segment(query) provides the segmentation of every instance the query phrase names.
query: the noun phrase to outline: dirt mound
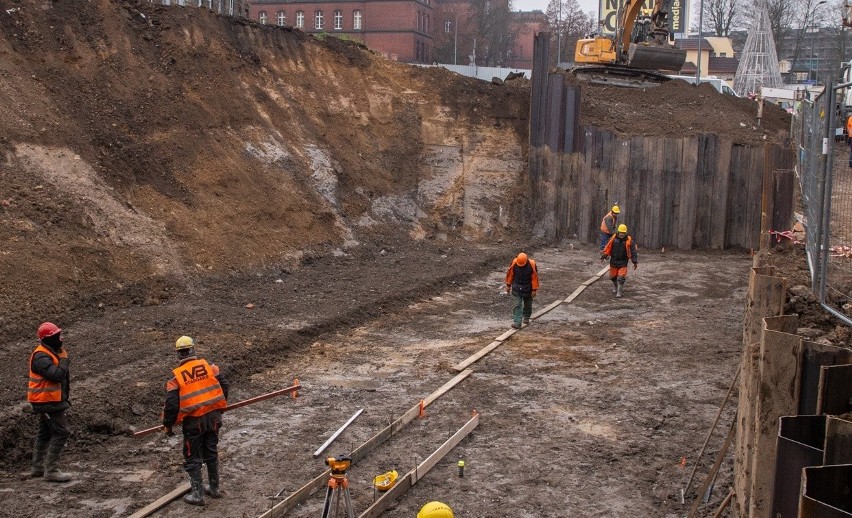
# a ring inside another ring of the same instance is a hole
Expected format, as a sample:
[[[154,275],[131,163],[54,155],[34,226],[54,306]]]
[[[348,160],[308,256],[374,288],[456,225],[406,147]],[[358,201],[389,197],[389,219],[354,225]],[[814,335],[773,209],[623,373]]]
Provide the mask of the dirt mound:
[[[738,144],[757,145],[767,141],[775,142],[790,130],[790,115],[776,105],[766,103],[759,126],[757,119],[758,104],[754,101],[720,93],[708,83],[696,86],[678,79],[647,89],[618,87],[574,82],[581,85],[581,124],[607,129],[623,135],[639,135],[677,138],[704,133],[718,134]]]

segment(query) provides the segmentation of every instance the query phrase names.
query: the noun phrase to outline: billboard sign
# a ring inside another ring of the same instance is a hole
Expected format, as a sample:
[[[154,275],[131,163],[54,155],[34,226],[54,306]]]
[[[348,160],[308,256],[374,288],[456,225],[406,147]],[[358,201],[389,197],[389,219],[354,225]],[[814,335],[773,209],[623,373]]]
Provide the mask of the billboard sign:
[[[614,34],[616,29],[616,24],[618,9],[626,3],[626,0],[600,0],[599,5],[599,18],[602,22],[600,31],[609,34]],[[669,25],[670,31],[674,34],[681,34],[685,35],[687,31],[688,11],[688,0],[672,0],[669,16]],[[641,12],[641,14],[650,15],[653,10],[654,0],[645,0]]]

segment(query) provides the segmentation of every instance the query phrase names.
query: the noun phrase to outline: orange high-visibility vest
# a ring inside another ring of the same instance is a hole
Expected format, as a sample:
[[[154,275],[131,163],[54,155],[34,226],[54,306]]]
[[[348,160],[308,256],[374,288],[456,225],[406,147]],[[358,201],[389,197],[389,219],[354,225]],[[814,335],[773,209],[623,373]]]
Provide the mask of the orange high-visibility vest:
[[[600,228],[600,231],[609,234],[614,234],[616,229],[615,226],[616,216],[611,211],[605,215],[605,216],[602,220]],[[609,219],[612,223],[611,227],[607,221]]]
[[[54,403],[62,401],[61,383],[52,381],[45,378],[39,374],[33,372],[32,367],[33,357],[39,352],[47,354],[52,360],[55,366],[59,364],[59,358],[56,354],[46,347],[40,344],[34,350],[30,357],[29,368],[28,401],[31,403]],[[67,353],[63,352],[63,357],[67,357]]]
[[[213,410],[225,408],[227,404],[223,391],[218,381],[213,367],[201,358],[187,362],[174,369],[175,380],[179,386],[180,406],[177,423],[181,422],[186,416],[199,417]]]

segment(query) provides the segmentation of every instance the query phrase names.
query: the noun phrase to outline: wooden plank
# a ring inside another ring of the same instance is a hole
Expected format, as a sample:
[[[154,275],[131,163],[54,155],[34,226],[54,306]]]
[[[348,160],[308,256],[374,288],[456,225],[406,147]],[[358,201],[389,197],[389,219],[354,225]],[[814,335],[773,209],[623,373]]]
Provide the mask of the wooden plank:
[[[692,518],[695,516],[704,494],[716,476],[719,470],[732,441],[734,437],[736,418],[735,418],[731,425],[725,441],[722,447],[718,453],[714,464],[697,494],[688,514],[688,518]]]
[[[587,286],[586,285],[582,285],[577,288],[567,297],[562,301],[566,303],[567,303],[571,302],[585,290]]]
[[[648,219],[645,225],[648,229],[647,240],[644,245],[647,248],[659,249],[662,241],[662,220],[664,184],[663,179],[665,160],[665,139],[655,138],[650,150],[649,163],[649,182],[648,186],[650,203],[648,203]]]
[[[517,329],[511,329],[494,339],[500,341],[504,341],[506,340],[518,331]]]
[[[424,399],[424,406],[427,406],[454,387],[469,376],[473,371],[469,369],[458,374]]]
[[[532,314],[530,318],[532,319],[536,319],[552,310],[553,309],[563,303],[563,299],[558,299],[547,306],[541,309],[537,312]]]
[[[189,491],[190,487],[190,483],[183,483],[169,493],[161,497],[155,501],[130,515],[130,518],[143,518],[158,510]]]
[[[359,518],[376,518],[389,508],[392,502],[396,500],[421,479],[450,451],[474,429],[479,425],[479,415],[475,413],[473,417],[460,429],[425,460],[414,469],[398,480],[396,484],[373,503],[369,508],[359,515]]]
[[[360,518],[373,518],[379,516],[390,507],[390,504],[396,500],[413,486],[412,478],[414,474],[415,470],[413,470],[398,479],[392,488],[382,494],[371,506],[358,516]]]
[[[420,402],[409,409],[399,418],[383,429],[357,448],[349,455],[353,464],[366,457],[369,453],[420,415]],[[267,511],[258,518],[280,518],[316,492],[326,486],[331,471],[327,469],[319,475]],[[424,408],[472,373],[472,370],[466,370],[453,378],[423,400]]]
[[[592,243],[599,242],[599,230],[598,226],[599,220],[591,216],[592,208],[593,189],[591,180],[592,176],[593,160],[590,153],[586,152],[578,172],[578,195],[577,218],[579,229],[578,236],[581,242]],[[586,149],[592,149],[596,130],[590,127],[585,133]]]
[[[453,367],[453,370],[460,371],[466,368],[488,354],[501,345],[504,341],[494,341],[476,353]]]

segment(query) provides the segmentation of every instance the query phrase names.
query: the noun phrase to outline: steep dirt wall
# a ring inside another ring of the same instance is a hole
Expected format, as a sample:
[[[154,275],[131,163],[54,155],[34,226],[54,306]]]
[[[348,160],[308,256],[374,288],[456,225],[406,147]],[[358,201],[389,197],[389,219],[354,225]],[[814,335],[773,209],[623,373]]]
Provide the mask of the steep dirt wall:
[[[507,232],[518,209],[510,204],[524,166],[528,89],[509,85],[498,87],[433,69],[421,69],[384,60],[355,45],[332,38],[321,41],[294,30],[249,24],[200,9],[156,6],[148,2],[95,1],[74,3],[22,1],[0,12],[0,177],[0,238],[6,245],[0,255],[0,272],[9,287],[0,297],[0,336],[36,325],[37,321],[93,298],[145,304],[168,298],[190,275],[207,272],[242,270],[299,260],[311,251],[345,249],[379,235],[478,238]]]

